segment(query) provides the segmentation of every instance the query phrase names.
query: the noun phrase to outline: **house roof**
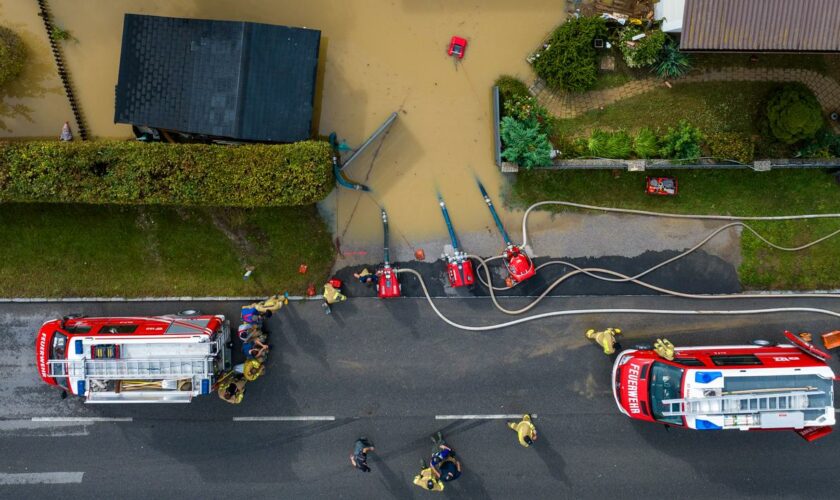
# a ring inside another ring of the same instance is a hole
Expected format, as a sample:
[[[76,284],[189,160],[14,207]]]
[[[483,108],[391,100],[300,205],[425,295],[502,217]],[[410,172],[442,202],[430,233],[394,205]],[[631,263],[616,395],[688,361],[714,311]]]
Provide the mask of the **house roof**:
[[[174,18],[128,14],[124,18],[122,49],[116,95],[115,122],[242,140],[274,142],[292,142],[310,138],[321,31],[255,23]]]
[[[685,0],[682,35],[680,50],[710,51],[831,52],[840,51],[840,0]]]

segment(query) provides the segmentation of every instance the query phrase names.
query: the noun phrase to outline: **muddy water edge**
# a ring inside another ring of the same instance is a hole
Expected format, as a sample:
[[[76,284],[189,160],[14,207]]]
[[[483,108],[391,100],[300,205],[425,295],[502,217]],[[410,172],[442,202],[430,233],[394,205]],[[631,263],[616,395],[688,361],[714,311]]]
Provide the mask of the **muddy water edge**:
[[[359,158],[346,172],[349,177],[367,182],[374,190],[371,196],[348,190],[335,191],[322,205],[345,249],[380,240],[379,205],[387,207],[393,232],[404,244],[446,234],[434,195],[438,189],[446,198],[456,226],[460,232],[492,230],[492,221],[475,187],[474,176],[480,176],[496,202],[505,223],[514,229],[521,214],[505,211],[500,195],[504,180],[493,161],[490,88],[495,78],[502,73],[517,75],[528,83],[534,77],[523,59],[564,16],[565,3],[554,0],[490,0],[461,2],[402,0],[383,1],[277,0],[83,0],[50,0],[56,24],[72,33],[75,40],[63,42],[66,58],[91,134],[101,138],[128,138],[129,126],[113,124],[114,87],[117,79],[124,13],[211,19],[238,20],[314,28],[323,32],[318,110],[315,118],[320,135],[335,133],[355,147],[394,110],[400,116],[383,143]],[[0,137],[52,137],[71,116],[52,63],[35,1],[0,0],[0,21],[19,32],[36,58],[13,95],[5,97],[2,119],[6,127]],[[451,35],[460,35],[469,41],[465,59],[459,64],[445,54]],[[8,111],[14,105],[26,112]]]

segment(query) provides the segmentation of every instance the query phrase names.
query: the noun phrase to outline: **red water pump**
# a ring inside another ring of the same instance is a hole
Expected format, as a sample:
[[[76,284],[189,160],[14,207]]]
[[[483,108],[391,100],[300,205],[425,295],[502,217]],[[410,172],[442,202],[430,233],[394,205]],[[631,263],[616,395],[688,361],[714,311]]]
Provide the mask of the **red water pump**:
[[[479,188],[499,230],[504,239],[506,247],[503,254],[505,265],[510,275],[511,280],[516,283],[520,283],[534,276],[536,272],[533,262],[518,246],[512,243],[483,185],[478,181]]]
[[[453,250],[453,255],[445,254],[443,256],[446,260],[448,278],[451,287],[456,288],[466,286],[470,287],[474,285],[475,280],[473,264],[471,260],[467,257],[467,254],[459,249],[458,241],[445,203],[440,194],[438,193],[439,203],[451,239]]]
[[[396,298],[401,296],[401,286],[398,280],[397,274],[390,264],[389,259],[389,235],[387,215],[383,208],[381,212],[384,234],[384,262],[381,268],[376,271],[377,279],[377,294],[379,298]]]

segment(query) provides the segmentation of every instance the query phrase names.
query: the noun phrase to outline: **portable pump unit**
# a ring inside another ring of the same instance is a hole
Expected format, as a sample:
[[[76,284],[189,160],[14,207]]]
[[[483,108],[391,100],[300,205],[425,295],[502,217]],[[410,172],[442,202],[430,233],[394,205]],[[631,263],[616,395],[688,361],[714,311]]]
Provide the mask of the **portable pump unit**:
[[[382,208],[381,215],[383,224],[384,238],[384,262],[381,268],[377,270],[377,294],[379,298],[396,298],[401,296],[401,286],[398,280],[397,274],[390,264],[389,260],[389,234],[388,221],[386,211]]]
[[[475,281],[474,272],[472,261],[468,258],[466,253],[460,250],[455,232],[445,203],[441,195],[438,194],[439,203],[450,237],[453,249],[453,255],[445,254],[442,256],[446,260],[447,272],[450,286],[454,288],[473,285]]]
[[[483,185],[479,181],[478,186],[483,197],[499,230],[502,235],[506,246],[503,256],[505,263],[507,269],[513,282],[520,283],[534,276],[536,272],[535,267],[531,259],[517,246],[512,243]]]

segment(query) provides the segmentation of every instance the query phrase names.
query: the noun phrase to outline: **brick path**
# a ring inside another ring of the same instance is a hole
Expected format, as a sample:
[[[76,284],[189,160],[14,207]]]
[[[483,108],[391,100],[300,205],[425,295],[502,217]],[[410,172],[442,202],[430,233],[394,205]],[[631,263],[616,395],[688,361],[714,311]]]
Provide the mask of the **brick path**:
[[[783,68],[763,68],[725,67],[699,73],[695,73],[675,81],[680,84],[684,83],[722,81],[771,81],[786,82],[799,81],[809,87],[814,93],[826,112],[840,111],[840,84],[833,79],[817,72],[803,69]],[[665,84],[657,78],[651,77],[633,81],[618,87],[581,93],[570,93],[554,91],[545,87],[544,81],[537,79],[530,89],[540,103],[558,118],[573,118],[587,111],[612,104],[620,100],[635,96]]]

